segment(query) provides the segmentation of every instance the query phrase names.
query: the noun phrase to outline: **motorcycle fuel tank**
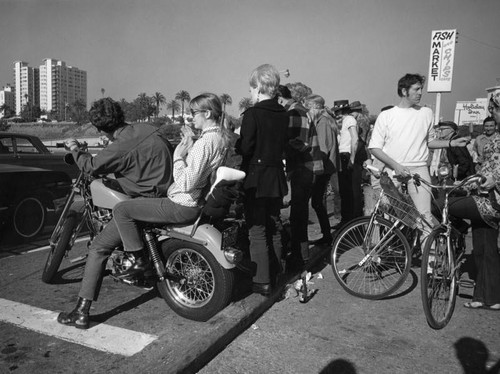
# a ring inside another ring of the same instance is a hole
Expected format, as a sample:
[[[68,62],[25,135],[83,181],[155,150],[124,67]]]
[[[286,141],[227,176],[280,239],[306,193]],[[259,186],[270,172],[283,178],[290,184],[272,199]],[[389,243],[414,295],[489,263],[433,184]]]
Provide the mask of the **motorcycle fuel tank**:
[[[109,209],[113,209],[116,204],[122,201],[132,199],[127,195],[112,189],[108,187],[103,183],[102,179],[97,179],[91,182],[90,187],[92,197],[94,205],[100,207]]]

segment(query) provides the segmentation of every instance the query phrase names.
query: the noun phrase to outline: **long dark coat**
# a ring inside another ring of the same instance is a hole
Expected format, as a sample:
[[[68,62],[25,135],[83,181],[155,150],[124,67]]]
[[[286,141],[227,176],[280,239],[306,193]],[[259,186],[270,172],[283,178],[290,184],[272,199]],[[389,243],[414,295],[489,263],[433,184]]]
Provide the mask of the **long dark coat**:
[[[255,189],[255,198],[270,197],[283,197],[287,192],[287,187],[283,161],[285,148],[287,141],[287,131],[289,120],[286,110],[274,99],[260,101],[244,112],[240,133],[240,138],[237,144],[237,150],[242,156],[242,168],[247,174],[244,184],[244,190]]]

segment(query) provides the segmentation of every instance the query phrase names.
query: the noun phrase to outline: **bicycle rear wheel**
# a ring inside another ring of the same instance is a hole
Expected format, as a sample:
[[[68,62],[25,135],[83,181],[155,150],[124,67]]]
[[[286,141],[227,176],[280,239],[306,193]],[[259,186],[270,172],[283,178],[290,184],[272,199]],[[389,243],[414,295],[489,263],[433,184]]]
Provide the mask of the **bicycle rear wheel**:
[[[432,231],[426,241],[422,257],[421,274],[421,295],[424,312],[429,326],[434,329],[441,329],[447,325],[452,316],[455,306],[456,298],[458,290],[458,283],[455,256],[454,240],[448,240],[446,229],[441,227]]]
[[[381,299],[393,293],[403,284],[410,270],[411,260],[411,249],[406,239],[399,229],[393,227],[393,223],[379,216],[375,216],[373,220],[368,216],[350,222],[335,238],[331,255],[331,264],[336,279],[345,290],[352,295],[366,299]]]

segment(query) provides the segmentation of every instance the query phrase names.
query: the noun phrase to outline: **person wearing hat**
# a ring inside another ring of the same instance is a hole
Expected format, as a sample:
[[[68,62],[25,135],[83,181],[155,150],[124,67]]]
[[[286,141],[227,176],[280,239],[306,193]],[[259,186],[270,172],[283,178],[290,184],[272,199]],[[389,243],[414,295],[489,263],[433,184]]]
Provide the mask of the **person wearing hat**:
[[[479,187],[480,194],[471,194],[470,196],[450,198],[449,211],[451,216],[470,220],[472,229],[472,240],[473,248],[472,252],[477,271],[472,301],[464,303],[465,307],[471,309],[481,309],[500,312],[500,255],[497,244],[500,215],[500,134],[495,132],[491,137],[489,142],[485,144],[483,152],[485,162],[479,166],[478,173],[486,179]],[[491,111],[496,122],[500,124],[500,90],[496,90],[490,99]]]
[[[457,180],[462,180],[466,177],[475,173],[474,163],[471,155],[466,147],[448,147],[444,153],[442,149],[437,149],[433,151],[433,163],[437,169],[441,166],[448,165],[453,172],[453,177]],[[457,134],[458,128],[457,124],[451,121],[443,121],[438,123],[437,130],[439,140],[440,139],[450,141],[457,138]]]
[[[171,183],[173,162],[172,158],[173,148],[166,137],[153,126],[148,124],[129,125],[125,122],[123,111],[119,103],[109,98],[103,98],[94,102],[89,111],[90,122],[110,140],[110,144],[94,156],[80,148],[79,142],[75,139],[67,139],[64,146],[70,150],[78,167],[86,173],[96,175],[115,174],[116,187],[131,197],[156,197],[164,195]],[[62,324],[86,330],[89,326],[89,312],[92,301],[97,300],[106,262],[109,255],[122,241],[114,217],[95,238],[90,246],[76,307],[70,312],[61,312],[58,316],[57,321]],[[143,270],[150,266],[143,253],[134,252],[135,264],[131,267],[138,271]]]
[[[339,191],[341,200],[341,221],[332,228],[338,229],[354,218],[364,215],[362,206],[363,198],[361,186],[362,180],[362,167],[360,163],[355,162],[358,143],[358,135],[357,122],[355,118],[351,113],[351,109],[348,100],[338,100],[334,102],[332,110],[335,114],[338,123],[341,122],[339,140],[340,166],[338,174]]]
[[[430,148],[466,147],[469,138],[456,138],[448,140],[436,139],[436,134],[433,124],[433,113],[431,109],[420,105],[425,78],[419,74],[407,74],[398,80],[397,91],[400,101],[398,105],[380,113],[376,121],[368,148],[373,156],[381,161],[397,175],[403,176],[417,174],[422,178],[430,182],[430,173],[427,165]],[[437,223],[431,212],[431,204],[432,194],[430,189],[422,185],[417,188],[413,183],[408,183],[408,192],[416,207],[430,225]],[[431,227],[424,225],[420,227],[423,231],[422,240],[426,238],[430,231]]]

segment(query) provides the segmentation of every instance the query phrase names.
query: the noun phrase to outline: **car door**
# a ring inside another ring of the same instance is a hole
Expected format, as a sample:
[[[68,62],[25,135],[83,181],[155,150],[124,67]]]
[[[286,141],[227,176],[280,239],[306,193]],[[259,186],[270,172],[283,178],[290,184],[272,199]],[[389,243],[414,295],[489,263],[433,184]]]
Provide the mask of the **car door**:
[[[13,164],[20,165],[20,160],[16,157],[15,150],[15,146],[12,137],[8,136],[0,136],[0,163],[5,164]]]
[[[62,160],[64,155],[59,156],[53,155],[41,148],[42,146],[37,144],[28,137],[16,137],[14,137],[14,144],[16,152],[16,157],[18,158],[20,165],[35,167],[58,171],[65,171],[65,166]]]

